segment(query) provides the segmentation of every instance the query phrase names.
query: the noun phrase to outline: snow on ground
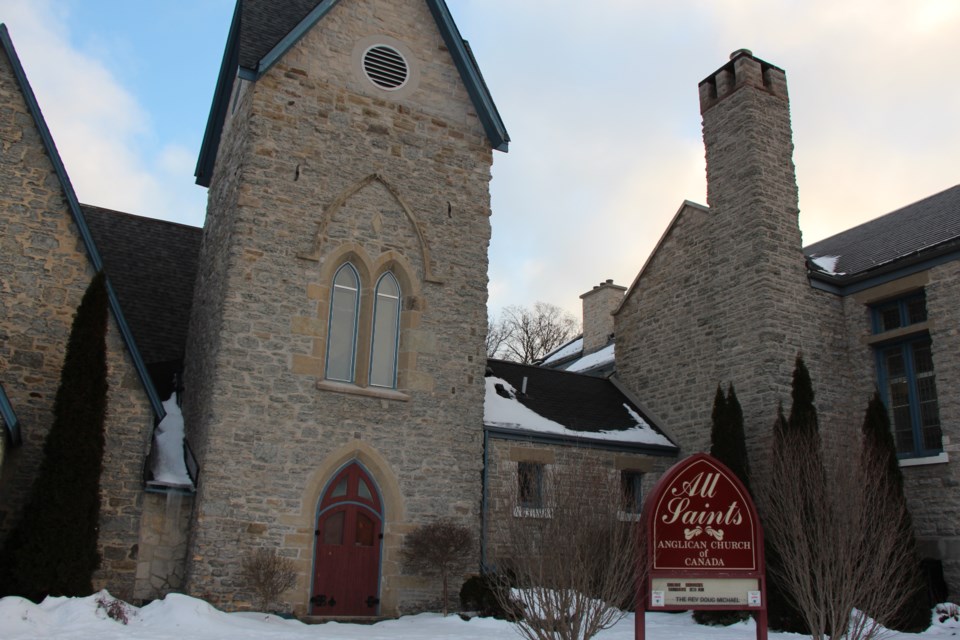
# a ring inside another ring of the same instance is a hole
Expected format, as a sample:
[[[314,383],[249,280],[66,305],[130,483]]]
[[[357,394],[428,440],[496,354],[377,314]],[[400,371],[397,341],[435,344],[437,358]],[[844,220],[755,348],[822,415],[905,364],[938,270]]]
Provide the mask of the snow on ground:
[[[518,636],[511,623],[492,619],[475,618],[465,622],[455,615],[445,617],[430,613],[408,616],[371,625],[336,623],[309,625],[264,614],[250,613],[223,613],[203,601],[175,593],[141,608],[129,607],[130,622],[124,625],[107,617],[96,601],[108,595],[103,592],[84,598],[48,598],[39,605],[17,597],[0,598],[0,639],[17,640],[96,638],[100,640],[307,640],[515,640]],[[708,627],[695,625],[690,614],[647,613],[647,640],[752,640],[757,636],[753,621],[726,627]],[[949,619],[945,624],[937,623],[923,634],[891,634],[890,640],[923,640],[960,635],[960,623]],[[634,617],[630,614],[616,626],[599,634],[597,640],[631,640],[634,636]],[[798,640],[805,637],[797,634],[770,633],[769,640]]]

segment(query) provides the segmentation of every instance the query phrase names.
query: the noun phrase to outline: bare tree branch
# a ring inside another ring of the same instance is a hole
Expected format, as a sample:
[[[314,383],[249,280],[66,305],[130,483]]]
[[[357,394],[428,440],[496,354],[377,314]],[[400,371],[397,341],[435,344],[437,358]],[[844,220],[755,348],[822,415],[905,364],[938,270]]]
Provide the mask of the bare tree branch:
[[[624,504],[618,477],[607,469],[545,469],[542,481],[542,508],[519,508],[519,496],[498,515],[494,535],[499,545],[498,574],[512,577],[513,588],[502,588],[495,591],[504,608],[519,615],[518,632],[529,640],[585,640],[614,624],[625,615],[624,606],[633,602],[637,586],[637,560],[639,556],[639,523],[628,518],[622,519]]]
[[[850,458],[849,451],[822,454],[817,432],[784,432],[778,436],[783,439],[771,455],[771,472],[775,483],[766,483],[762,501],[768,540],[775,541],[778,562],[767,567],[788,593],[807,624],[814,640],[845,637],[849,640],[868,640],[879,637],[886,629],[881,625],[904,608],[915,592],[916,560],[909,541],[903,534],[906,511],[895,507],[894,490],[884,472],[885,461],[876,456],[863,455],[858,463]]]
[[[501,357],[508,360],[529,364],[543,357],[575,336],[580,330],[577,320],[573,315],[554,305],[543,302],[536,302],[532,309],[516,305],[505,307],[499,320],[490,320],[488,324],[487,351],[488,357]]]

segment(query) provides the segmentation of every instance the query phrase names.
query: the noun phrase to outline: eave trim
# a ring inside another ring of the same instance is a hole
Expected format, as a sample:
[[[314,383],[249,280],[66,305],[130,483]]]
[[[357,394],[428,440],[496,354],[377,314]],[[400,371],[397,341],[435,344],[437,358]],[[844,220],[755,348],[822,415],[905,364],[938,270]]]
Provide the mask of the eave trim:
[[[494,437],[507,440],[512,440],[554,445],[583,447],[593,449],[624,452],[641,453],[657,456],[676,456],[679,452],[679,448],[670,446],[608,440],[590,437],[586,435],[582,437],[556,435],[533,431],[503,427],[493,426],[485,424],[484,431]]]

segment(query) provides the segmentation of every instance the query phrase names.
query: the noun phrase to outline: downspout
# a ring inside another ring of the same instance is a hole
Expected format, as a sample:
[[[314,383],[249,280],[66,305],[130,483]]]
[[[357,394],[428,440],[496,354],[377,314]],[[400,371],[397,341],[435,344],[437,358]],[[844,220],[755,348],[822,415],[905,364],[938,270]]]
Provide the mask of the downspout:
[[[488,458],[488,431],[484,426],[483,437],[483,461],[482,484],[482,492],[480,522],[481,526],[480,537],[480,570],[482,574],[487,572],[487,560],[486,556],[487,552],[486,527],[488,498],[488,475],[489,471]]]

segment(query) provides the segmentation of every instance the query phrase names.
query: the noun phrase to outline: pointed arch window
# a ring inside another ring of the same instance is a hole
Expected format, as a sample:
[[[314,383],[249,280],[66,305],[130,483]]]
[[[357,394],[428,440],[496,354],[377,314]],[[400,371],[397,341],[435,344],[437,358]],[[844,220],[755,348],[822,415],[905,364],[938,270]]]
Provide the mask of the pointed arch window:
[[[399,342],[399,328],[401,304],[401,291],[398,281],[391,272],[385,272],[377,283],[374,300],[374,310],[369,381],[371,386],[395,388],[397,377],[397,361]]]
[[[330,310],[326,372],[326,378],[346,382],[354,382],[355,376],[356,347],[360,296],[360,280],[356,269],[348,262],[341,266],[334,275]]]

